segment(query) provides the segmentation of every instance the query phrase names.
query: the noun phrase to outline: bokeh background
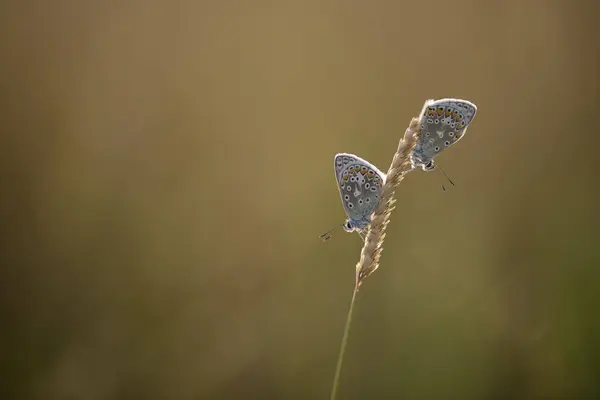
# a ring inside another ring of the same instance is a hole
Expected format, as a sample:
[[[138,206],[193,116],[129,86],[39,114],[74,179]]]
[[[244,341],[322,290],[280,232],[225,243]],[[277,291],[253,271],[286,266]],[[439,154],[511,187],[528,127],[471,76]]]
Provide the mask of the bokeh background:
[[[332,172],[336,152],[354,152],[386,170],[406,125],[428,98],[461,97],[476,103],[480,109],[465,138],[438,160],[458,185],[443,193],[438,173],[413,172],[400,185],[380,269],[365,282],[358,297],[339,393],[339,399],[523,399],[600,397],[600,248],[598,244],[598,7],[594,1],[540,0],[429,2],[313,0],[307,1],[163,1],[4,1],[0,7],[0,148],[2,240],[0,278],[0,398],[11,399],[325,399],[329,393],[361,245],[359,237],[339,231],[324,245],[317,236],[345,219]]]

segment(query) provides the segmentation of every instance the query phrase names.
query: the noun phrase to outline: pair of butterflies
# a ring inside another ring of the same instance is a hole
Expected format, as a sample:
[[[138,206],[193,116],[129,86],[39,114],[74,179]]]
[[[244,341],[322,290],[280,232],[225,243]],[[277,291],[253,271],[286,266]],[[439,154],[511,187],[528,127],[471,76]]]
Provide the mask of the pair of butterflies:
[[[432,171],[436,168],[434,159],[438,154],[458,141],[464,134],[475,116],[477,108],[473,103],[465,100],[447,98],[435,101],[429,100],[424,107],[420,117],[421,136],[411,155],[412,169],[420,168],[426,171]],[[386,175],[371,163],[355,155],[346,153],[338,153],[334,158],[334,165],[336,178],[343,206],[348,218],[342,227],[348,232],[358,231],[360,233],[368,227],[371,217],[380,200]],[[329,232],[321,236],[325,239],[329,239]]]

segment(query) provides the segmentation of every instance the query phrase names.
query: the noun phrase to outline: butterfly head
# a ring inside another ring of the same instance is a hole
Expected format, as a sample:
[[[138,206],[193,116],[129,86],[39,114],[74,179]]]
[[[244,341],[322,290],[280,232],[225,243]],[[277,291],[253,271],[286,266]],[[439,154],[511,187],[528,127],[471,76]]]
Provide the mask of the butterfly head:
[[[351,220],[347,219],[343,226],[343,227],[346,232],[353,232],[355,228]]]
[[[370,222],[370,221],[365,218],[358,220],[347,219],[343,225],[343,227],[346,232],[352,232],[356,231],[360,232],[367,228]]]
[[[432,158],[428,163],[424,164],[422,164],[422,167],[423,171],[429,172],[434,170],[436,166],[434,161]]]

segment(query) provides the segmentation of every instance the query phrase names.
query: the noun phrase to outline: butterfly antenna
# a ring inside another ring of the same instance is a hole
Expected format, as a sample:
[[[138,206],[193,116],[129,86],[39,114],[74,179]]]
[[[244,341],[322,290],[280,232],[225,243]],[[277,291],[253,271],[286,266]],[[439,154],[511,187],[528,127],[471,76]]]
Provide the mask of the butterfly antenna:
[[[442,166],[437,165],[437,168],[435,169],[439,169],[443,174],[448,181],[454,186],[455,186],[455,184],[450,178],[447,174],[441,167]],[[442,188],[445,193],[446,190],[444,184],[442,184]]]
[[[330,233],[337,229],[337,226],[333,228],[321,235],[320,234],[320,239],[324,242],[331,238],[331,237]]]

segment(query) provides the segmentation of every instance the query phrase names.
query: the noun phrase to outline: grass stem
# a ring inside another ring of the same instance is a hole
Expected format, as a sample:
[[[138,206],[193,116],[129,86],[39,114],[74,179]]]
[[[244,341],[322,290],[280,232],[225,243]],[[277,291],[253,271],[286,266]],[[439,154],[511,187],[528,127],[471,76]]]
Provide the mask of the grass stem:
[[[348,339],[349,333],[353,312],[356,297],[358,290],[358,281],[354,289],[350,304],[349,309],[347,316],[343,335],[339,353],[337,363],[336,369],[332,386],[330,400],[335,400],[337,393],[339,385],[339,381],[344,357]]]

